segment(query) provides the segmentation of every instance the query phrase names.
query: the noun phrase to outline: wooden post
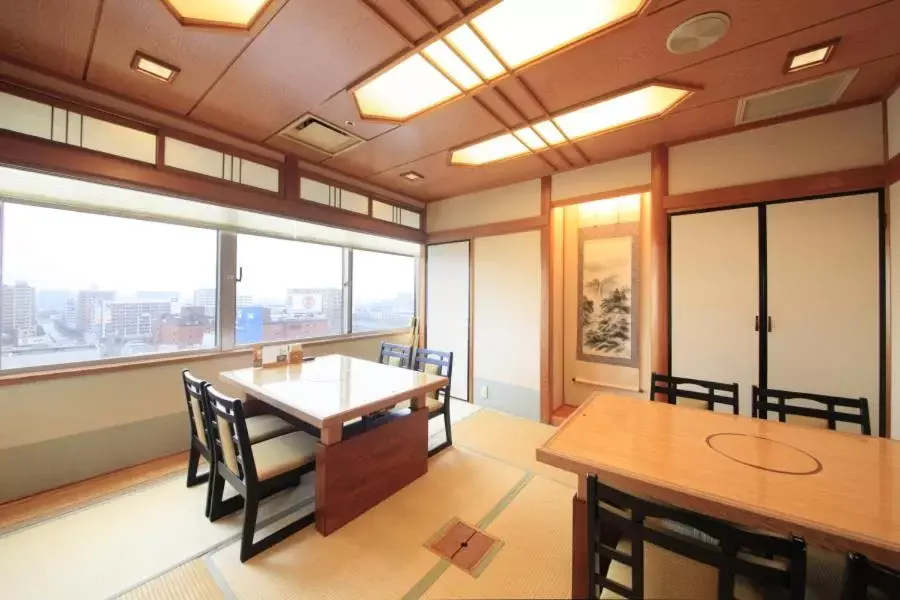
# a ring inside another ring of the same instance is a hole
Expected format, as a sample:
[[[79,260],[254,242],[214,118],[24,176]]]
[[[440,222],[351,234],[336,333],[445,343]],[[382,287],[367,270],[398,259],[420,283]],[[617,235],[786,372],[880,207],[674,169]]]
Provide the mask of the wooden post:
[[[664,146],[655,146],[651,152],[651,198],[650,205],[652,269],[651,280],[652,313],[651,368],[654,372],[667,374],[669,359],[669,332],[668,313],[669,309],[668,286],[668,230],[667,217],[664,201],[668,193],[668,148]],[[660,396],[657,400],[666,401],[665,396]]]

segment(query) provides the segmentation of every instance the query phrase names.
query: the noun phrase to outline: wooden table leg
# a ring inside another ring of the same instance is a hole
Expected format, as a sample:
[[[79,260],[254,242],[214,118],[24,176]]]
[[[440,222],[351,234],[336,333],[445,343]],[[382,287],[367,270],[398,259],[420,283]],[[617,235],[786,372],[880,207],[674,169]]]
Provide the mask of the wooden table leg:
[[[420,396],[418,397],[414,397],[410,399],[410,405],[412,410],[422,409],[426,408],[426,396]]]
[[[428,415],[426,410],[414,410],[409,414],[340,441],[326,436],[328,429],[322,429],[322,442],[316,446],[316,527],[320,534],[329,535],[415,480],[427,472],[428,428]]]
[[[343,423],[337,423],[339,424],[326,426],[321,429],[321,443],[326,446],[337,444],[342,440],[343,430]]]

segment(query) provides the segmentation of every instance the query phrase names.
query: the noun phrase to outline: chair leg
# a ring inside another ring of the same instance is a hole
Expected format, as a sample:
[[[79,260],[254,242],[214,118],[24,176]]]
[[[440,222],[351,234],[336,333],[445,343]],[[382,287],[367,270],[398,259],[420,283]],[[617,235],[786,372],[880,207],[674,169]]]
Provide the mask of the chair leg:
[[[215,482],[218,478],[216,475],[216,467],[214,463],[210,463],[209,478],[207,489],[205,512],[205,516],[211,520],[213,496],[213,490]]]
[[[197,473],[199,465],[200,453],[198,449],[192,443],[189,450],[189,459],[187,473],[187,479],[186,483],[187,487],[192,487],[200,483]]]
[[[452,431],[450,413],[448,407],[445,406],[444,411],[444,418],[445,428],[446,442],[448,446],[452,445]]]
[[[250,494],[248,490],[248,495],[245,500],[244,513],[244,520],[242,534],[240,557],[241,563],[245,562],[255,554],[253,551],[253,540],[255,531],[259,500],[255,493]]]

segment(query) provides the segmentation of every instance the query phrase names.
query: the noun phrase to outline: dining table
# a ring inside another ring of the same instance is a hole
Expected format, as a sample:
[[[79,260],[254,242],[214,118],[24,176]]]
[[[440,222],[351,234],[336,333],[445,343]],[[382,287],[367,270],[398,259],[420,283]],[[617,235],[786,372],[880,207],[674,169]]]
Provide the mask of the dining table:
[[[598,392],[578,407],[535,454],[538,461],[579,475],[578,492],[573,496],[572,598],[588,597],[588,561],[586,477],[593,474],[606,485],[747,527],[802,537],[807,544],[838,552],[855,552],[894,568],[900,568],[900,442],[855,433],[808,427]]]
[[[307,359],[302,362],[220,372],[221,380],[245,393],[248,407],[279,415],[301,429],[317,436],[315,475],[315,507],[316,529],[323,535],[329,535],[427,472],[428,436],[428,412],[425,406],[426,396],[450,384],[446,377],[348,356],[334,354]],[[411,410],[385,412],[408,400]]]

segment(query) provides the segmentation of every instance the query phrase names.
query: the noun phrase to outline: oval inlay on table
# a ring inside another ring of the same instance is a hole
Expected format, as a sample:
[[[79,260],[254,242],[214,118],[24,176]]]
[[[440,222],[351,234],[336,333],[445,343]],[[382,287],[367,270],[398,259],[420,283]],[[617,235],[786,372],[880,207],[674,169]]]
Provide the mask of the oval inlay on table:
[[[777,473],[796,475],[812,475],[822,470],[822,463],[810,454],[789,444],[763,437],[739,433],[716,433],[706,437],[706,444],[714,451],[733,461],[755,468]]]

